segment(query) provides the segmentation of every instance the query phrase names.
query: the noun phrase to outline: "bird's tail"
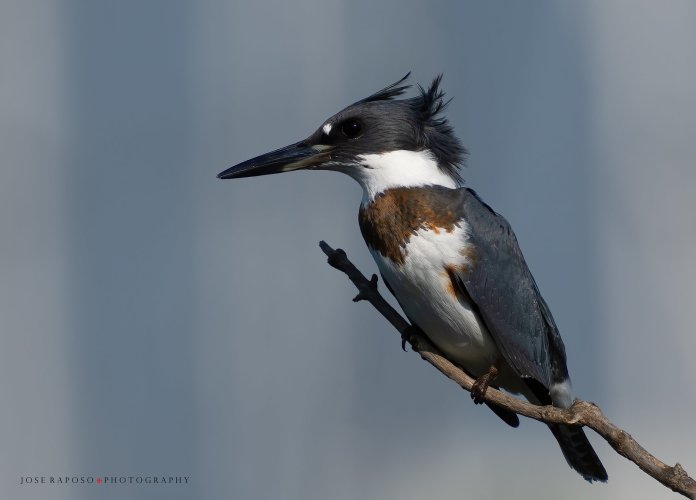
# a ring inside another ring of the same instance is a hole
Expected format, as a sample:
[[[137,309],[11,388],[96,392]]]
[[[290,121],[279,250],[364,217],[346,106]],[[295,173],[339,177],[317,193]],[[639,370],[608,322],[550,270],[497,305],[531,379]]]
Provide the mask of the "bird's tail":
[[[556,439],[569,466],[590,482],[597,481],[604,482],[608,481],[608,474],[584,432],[582,427],[557,424],[547,424]],[[570,390],[570,383],[566,375],[566,379],[552,385],[551,391],[547,390],[543,385],[532,379],[524,380],[531,391],[527,396],[529,400],[537,404],[546,405],[552,404],[557,407],[568,408],[572,402],[572,398]]]
[[[597,455],[581,427],[555,424],[549,424],[548,426],[559,444],[563,454],[569,466],[580,474],[589,482],[596,481],[606,482],[608,478],[607,472]]]

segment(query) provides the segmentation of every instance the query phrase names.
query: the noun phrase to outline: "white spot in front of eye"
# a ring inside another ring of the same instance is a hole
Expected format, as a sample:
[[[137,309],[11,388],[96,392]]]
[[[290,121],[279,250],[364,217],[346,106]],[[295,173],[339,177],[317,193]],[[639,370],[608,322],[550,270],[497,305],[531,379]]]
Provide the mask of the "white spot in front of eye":
[[[328,136],[330,133],[332,127],[332,123],[328,123],[324,125],[322,131],[323,129],[324,134]]]

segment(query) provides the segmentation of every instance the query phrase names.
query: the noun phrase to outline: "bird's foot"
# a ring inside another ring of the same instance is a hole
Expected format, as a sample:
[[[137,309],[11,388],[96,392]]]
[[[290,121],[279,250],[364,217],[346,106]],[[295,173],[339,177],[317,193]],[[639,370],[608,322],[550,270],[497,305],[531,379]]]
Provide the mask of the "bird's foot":
[[[406,343],[410,344],[413,350],[417,352],[419,350],[418,339],[418,335],[419,329],[413,325],[409,325],[404,331],[401,335],[402,340],[401,342],[402,350],[406,352]]]
[[[475,404],[483,404],[486,392],[489,386],[498,375],[500,371],[496,365],[491,365],[488,372],[477,378],[471,389],[471,397]]]

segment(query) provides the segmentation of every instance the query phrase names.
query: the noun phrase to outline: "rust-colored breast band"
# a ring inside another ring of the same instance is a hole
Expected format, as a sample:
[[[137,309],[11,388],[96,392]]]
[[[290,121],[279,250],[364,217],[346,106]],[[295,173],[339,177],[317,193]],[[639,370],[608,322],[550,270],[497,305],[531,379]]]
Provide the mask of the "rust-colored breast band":
[[[393,188],[381,193],[368,205],[361,207],[359,214],[359,221],[361,232],[368,246],[398,264],[403,264],[406,256],[406,246],[412,236],[419,230],[431,230],[437,233],[441,231],[451,232],[458,226],[458,222],[461,218],[457,213],[456,207],[450,207],[437,196],[438,192],[428,188]]]

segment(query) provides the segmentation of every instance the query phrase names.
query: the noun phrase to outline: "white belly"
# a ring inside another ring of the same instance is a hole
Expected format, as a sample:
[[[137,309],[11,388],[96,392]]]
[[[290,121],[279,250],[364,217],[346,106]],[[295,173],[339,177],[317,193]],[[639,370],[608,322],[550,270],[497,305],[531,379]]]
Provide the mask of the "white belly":
[[[404,265],[399,265],[375,251],[371,251],[381,273],[389,284],[409,319],[418,325],[445,355],[475,376],[485,373],[491,365],[501,361],[500,353],[485,326],[469,304],[461,297],[454,293],[446,267],[469,264],[463,254],[467,239],[466,227],[459,227],[450,232],[429,230],[420,230],[411,237],[405,249],[406,255]]]

